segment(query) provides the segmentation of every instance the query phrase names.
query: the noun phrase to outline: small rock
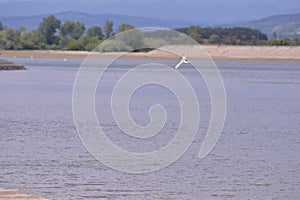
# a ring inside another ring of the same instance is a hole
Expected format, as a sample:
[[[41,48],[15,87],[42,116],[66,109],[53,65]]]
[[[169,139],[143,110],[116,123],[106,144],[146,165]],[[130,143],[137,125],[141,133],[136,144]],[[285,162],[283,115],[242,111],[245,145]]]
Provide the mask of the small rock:
[[[4,60],[0,59],[0,70],[24,70],[26,69],[23,65],[17,64]]]

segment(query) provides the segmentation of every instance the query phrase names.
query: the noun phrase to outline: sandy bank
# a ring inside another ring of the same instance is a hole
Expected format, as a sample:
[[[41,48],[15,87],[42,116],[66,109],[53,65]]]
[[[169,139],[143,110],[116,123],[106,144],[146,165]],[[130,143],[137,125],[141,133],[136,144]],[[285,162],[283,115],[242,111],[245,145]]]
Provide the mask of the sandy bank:
[[[42,197],[31,195],[29,195],[25,194],[18,190],[8,190],[0,188],[0,200],[6,200],[10,199],[15,200],[48,200]]]
[[[228,59],[233,60],[237,59],[256,60],[291,60],[300,61],[300,46],[204,46],[204,48],[213,58],[214,59],[218,60],[219,59]]]
[[[171,46],[165,47],[170,50],[174,49],[178,52],[185,52],[185,49],[190,49],[192,53],[188,56],[192,57],[196,56],[199,52],[203,53],[202,47],[214,60],[289,60],[300,61],[300,46],[245,46],[207,45],[202,46],[175,46]],[[0,57],[22,57],[33,58],[37,57],[42,58],[83,58],[87,56],[90,52],[80,51],[64,51],[42,50],[26,50],[16,51],[2,50],[0,53]],[[162,51],[158,49],[147,53],[127,53],[125,58],[136,59],[178,59],[178,56],[168,52]],[[104,53],[108,56],[113,56],[120,55],[120,53]]]

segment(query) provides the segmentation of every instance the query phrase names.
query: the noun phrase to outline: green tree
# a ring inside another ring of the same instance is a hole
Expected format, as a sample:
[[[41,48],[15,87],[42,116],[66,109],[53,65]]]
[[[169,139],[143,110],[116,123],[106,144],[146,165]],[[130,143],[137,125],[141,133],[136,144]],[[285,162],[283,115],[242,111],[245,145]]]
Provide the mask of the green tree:
[[[2,31],[4,29],[2,23],[0,21],[0,31]]]
[[[46,44],[48,45],[57,44],[59,39],[58,38],[55,34],[56,34],[57,29],[59,28],[61,23],[60,20],[56,19],[53,15],[51,15],[43,19],[42,21],[39,25],[39,27],[38,29],[42,36],[42,41]]]
[[[41,34],[36,30],[32,30],[34,31],[26,31],[21,33],[22,47],[24,49],[42,49],[46,48],[45,44],[42,43]]]
[[[189,26],[187,30],[187,34],[196,41],[199,42],[203,41],[201,39],[201,27],[196,25],[191,25],[193,26]]]
[[[65,49],[68,50],[76,50],[74,51],[80,50],[84,50],[84,46],[82,42],[78,40],[71,40],[70,42],[66,44]]]
[[[133,49],[127,45],[122,41],[118,40],[112,40],[108,39],[108,40],[103,41],[100,46],[96,47],[96,50],[102,52],[113,52],[128,51],[132,51]]]
[[[60,36],[65,37],[71,38],[77,40],[82,36],[85,30],[85,27],[83,23],[76,21],[77,22],[72,22],[68,20],[61,25],[59,31],[60,29]]]
[[[132,50],[139,50],[140,47],[144,46],[143,35],[141,31],[137,29],[132,29],[132,30],[125,32],[119,35],[116,35],[116,41],[119,41],[132,48]]]
[[[84,50],[88,51],[92,51],[101,41],[96,37],[90,37],[86,35],[83,36],[79,39],[80,43],[81,41],[84,47]]]
[[[77,40],[82,36],[85,31],[85,27],[83,23],[76,21],[78,22],[73,23],[73,30],[71,36],[73,38]]]
[[[267,41],[267,45],[278,46],[288,46],[289,44],[288,40],[283,38],[275,39],[276,38],[272,38]]]
[[[201,28],[198,26],[191,26],[187,28],[182,28],[174,29],[180,32],[184,33],[190,36],[194,39],[199,42],[202,42],[202,39],[206,39],[209,42],[210,37],[213,35],[218,35],[221,40],[220,42],[222,42],[226,44],[262,44],[262,42],[268,40],[267,35],[257,30],[248,28],[241,27],[227,28],[223,28],[219,27],[213,28],[207,27],[209,28]],[[216,40],[216,36],[214,36],[215,38]]]
[[[62,24],[61,25],[59,29],[59,35],[62,37],[70,37],[71,35],[71,34],[73,27],[73,22],[72,22],[68,20],[66,21]]]
[[[214,34],[210,36],[208,40],[209,43],[214,44],[220,44],[221,43],[221,39],[220,38],[217,34]]]
[[[108,20],[107,20],[103,28],[104,35],[105,39],[107,39],[112,35],[113,31],[113,22]]]
[[[28,37],[24,39],[26,40],[33,44],[35,49],[45,49],[50,48],[44,43],[43,42],[43,37],[39,31],[38,30],[34,30],[30,32],[29,31]]]
[[[21,38],[20,36],[21,34],[19,30],[15,30],[11,28],[7,28],[1,31],[0,32],[0,49],[14,50],[21,49],[22,49]]]
[[[118,33],[126,31],[133,29],[135,29],[135,27],[129,24],[126,24],[124,23],[122,24],[118,27],[117,32]]]
[[[144,38],[144,46],[151,48],[158,48],[162,46],[166,45],[167,41],[164,40],[159,38],[146,38],[148,37]]]
[[[299,46],[300,44],[300,38],[294,38],[293,40],[293,44]]]
[[[87,36],[91,37],[95,37],[99,39],[100,40],[104,39],[103,38],[103,32],[101,28],[102,27],[96,26],[92,26],[94,27],[90,27],[87,31]]]

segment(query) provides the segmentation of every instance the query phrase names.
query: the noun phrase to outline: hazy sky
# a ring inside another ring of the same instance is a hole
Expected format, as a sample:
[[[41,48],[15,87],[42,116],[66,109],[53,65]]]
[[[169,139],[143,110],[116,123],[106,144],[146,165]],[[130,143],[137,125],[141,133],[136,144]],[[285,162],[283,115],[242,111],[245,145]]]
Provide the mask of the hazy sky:
[[[150,0],[146,1],[140,0],[0,0],[0,16],[11,16],[48,14],[65,11],[79,11],[96,14],[103,13],[123,14],[127,15],[149,17],[153,18],[179,20],[188,20],[196,23],[201,22],[217,24],[252,20],[279,14],[300,13],[300,0],[269,0],[265,1],[261,0],[180,0]]]

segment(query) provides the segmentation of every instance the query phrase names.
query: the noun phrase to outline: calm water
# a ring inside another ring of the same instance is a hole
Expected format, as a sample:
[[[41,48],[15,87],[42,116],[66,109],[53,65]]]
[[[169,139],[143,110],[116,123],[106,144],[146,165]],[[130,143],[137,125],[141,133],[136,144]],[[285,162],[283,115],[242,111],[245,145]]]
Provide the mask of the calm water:
[[[76,132],[72,117],[72,91],[74,79],[82,60],[72,59],[65,62],[61,59],[12,59],[13,61],[24,64],[29,68],[25,71],[0,71],[0,188],[18,188],[26,192],[43,196],[50,199],[198,199],[300,199],[300,191],[300,62],[216,62],[223,76],[227,94],[228,110],[223,133],[213,151],[205,159],[198,159],[198,153],[210,116],[210,102],[205,85],[200,77],[186,66],[180,70],[191,82],[199,98],[201,113],[200,127],[196,139],[187,152],[178,160],[167,168],[151,173],[139,175],[120,172],[110,169],[91,156],[83,146]],[[132,116],[140,125],[148,122],[147,113],[149,106],[158,103],[164,104],[169,116],[166,126],[161,133],[147,141],[142,141],[124,136],[114,122],[108,105],[111,89],[120,76],[136,61],[126,61],[118,64],[106,73],[97,90],[96,103],[98,118],[111,140],[123,148],[134,151],[147,152],[163,146],[171,140],[180,118],[178,104],[172,93],[158,86],[150,86],[136,92],[132,100]],[[163,61],[167,64],[175,64],[170,61]]]

